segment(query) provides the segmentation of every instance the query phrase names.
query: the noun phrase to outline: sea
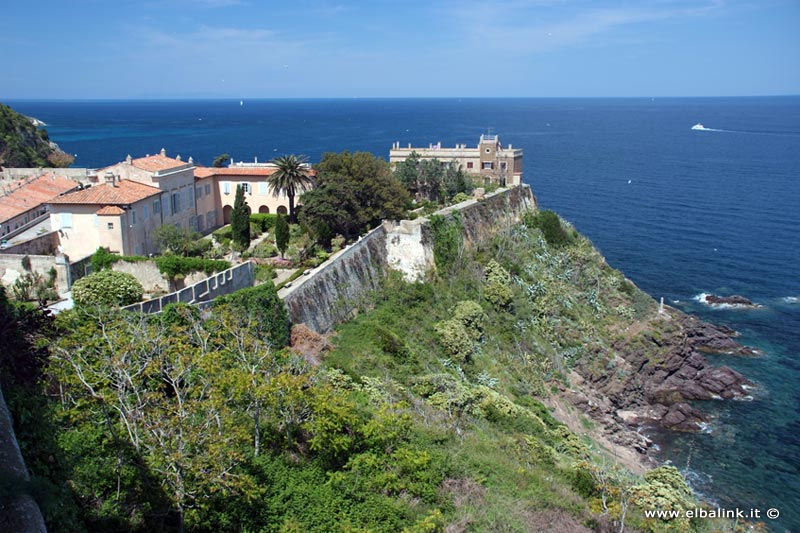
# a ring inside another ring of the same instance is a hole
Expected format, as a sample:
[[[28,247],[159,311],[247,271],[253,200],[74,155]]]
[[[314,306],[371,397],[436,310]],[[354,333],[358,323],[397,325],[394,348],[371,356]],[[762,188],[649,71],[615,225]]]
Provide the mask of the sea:
[[[704,401],[700,407],[714,416],[705,432],[693,434],[650,431],[658,445],[657,458],[681,468],[697,492],[720,508],[780,512],[777,520],[764,519],[771,531],[800,531],[800,169],[800,96],[719,98],[323,99],[278,99],[149,101],[6,101],[18,111],[46,122],[51,139],[76,157],[74,166],[98,167],[160,151],[209,165],[218,154],[228,153],[237,161],[264,161],[283,154],[304,154],[314,163],[330,151],[368,151],[387,159],[393,141],[416,146],[476,144],[481,134],[497,134],[504,146],[524,148],[524,181],[531,186],[542,208],[554,209],[594,242],[609,262],[655,298],[714,323],[727,324],[741,333],[740,341],[764,352],[760,357],[707,356],[713,363],[733,367],[756,383],[747,401]],[[713,309],[702,302],[701,294],[742,295],[763,306],[757,309]],[[700,122],[705,129],[691,129]]]

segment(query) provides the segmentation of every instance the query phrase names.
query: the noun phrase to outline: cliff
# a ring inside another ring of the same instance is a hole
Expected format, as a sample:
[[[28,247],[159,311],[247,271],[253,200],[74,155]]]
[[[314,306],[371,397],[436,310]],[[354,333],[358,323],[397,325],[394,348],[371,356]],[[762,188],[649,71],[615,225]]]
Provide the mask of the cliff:
[[[57,145],[49,139],[47,131],[38,127],[42,123],[36,119],[29,118],[16,112],[8,106],[0,104],[0,166],[29,168],[36,167],[67,167],[75,160],[72,156],[61,151]]]

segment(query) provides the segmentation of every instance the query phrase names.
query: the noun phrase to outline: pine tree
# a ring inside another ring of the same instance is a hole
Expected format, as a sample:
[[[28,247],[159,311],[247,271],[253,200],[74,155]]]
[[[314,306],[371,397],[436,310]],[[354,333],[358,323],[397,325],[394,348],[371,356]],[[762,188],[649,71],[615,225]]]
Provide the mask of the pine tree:
[[[250,234],[249,207],[246,202],[244,196],[244,190],[241,185],[237,185],[235,200],[233,209],[231,215],[231,224],[232,238],[235,244],[239,246],[242,250],[246,250],[249,246],[250,242]]]
[[[289,241],[290,235],[289,225],[283,215],[278,214],[275,226],[275,232],[276,246],[280,252],[282,258],[284,255]]]

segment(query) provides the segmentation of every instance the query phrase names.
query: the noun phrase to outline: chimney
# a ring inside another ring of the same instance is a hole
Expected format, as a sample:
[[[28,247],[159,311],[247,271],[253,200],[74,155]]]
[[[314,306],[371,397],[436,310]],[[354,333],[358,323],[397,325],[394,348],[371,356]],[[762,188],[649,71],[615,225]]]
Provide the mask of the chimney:
[[[112,171],[108,170],[107,172],[106,170],[104,177],[106,185],[107,184],[113,187],[116,187],[116,180],[114,175]]]
[[[179,161],[182,161],[182,159],[180,155],[181,154],[178,154],[175,159]]]
[[[162,156],[166,156],[166,152],[165,148],[162,148],[160,152],[161,157]]]
[[[128,154],[125,161],[127,164],[131,164],[132,162],[132,156],[129,154]]]
[[[188,160],[189,165],[194,163],[193,157],[191,155]]]

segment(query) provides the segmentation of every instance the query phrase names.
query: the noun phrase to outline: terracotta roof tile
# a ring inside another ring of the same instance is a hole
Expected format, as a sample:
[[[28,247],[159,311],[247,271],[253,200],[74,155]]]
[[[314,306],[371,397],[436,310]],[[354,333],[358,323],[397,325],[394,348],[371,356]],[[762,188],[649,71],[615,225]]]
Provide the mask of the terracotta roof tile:
[[[158,154],[141,158],[133,159],[131,163],[134,167],[150,172],[157,172],[187,165],[187,162]]]
[[[117,206],[105,206],[97,211],[97,215],[104,216],[117,215],[121,215],[125,213],[123,209]]]
[[[0,221],[8,220],[49,201],[59,195],[77,188],[79,184],[75,181],[63,176],[47,173],[19,186],[11,185],[14,189],[0,198]]]
[[[160,194],[160,189],[131,180],[122,180],[113,185],[106,183],[100,184],[53,199],[48,203],[57,204],[92,204],[115,205],[127,205]]]

